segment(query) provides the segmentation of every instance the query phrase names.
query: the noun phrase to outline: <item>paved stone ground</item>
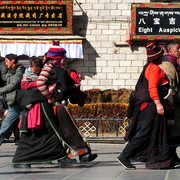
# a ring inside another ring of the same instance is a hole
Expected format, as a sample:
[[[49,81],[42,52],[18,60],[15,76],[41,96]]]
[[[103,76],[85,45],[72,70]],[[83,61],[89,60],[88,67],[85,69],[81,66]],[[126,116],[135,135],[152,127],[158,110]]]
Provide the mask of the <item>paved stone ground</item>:
[[[50,180],[54,179],[59,180],[115,180],[180,180],[180,169],[162,170],[153,170],[145,169],[144,164],[139,162],[135,163],[137,170],[126,170],[117,162],[116,158],[122,150],[125,144],[113,144],[91,143],[91,145],[93,152],[98,154],[98,158],[94,161],[90,163],[82,164],[78,163],[68,168],[58,168],[56,161],[52,164],[35,165],[30,169],[14,169],[11,165],[12,158],[15,151],[16,147],[13,143],[3,143],[0,147],[0,180]]]

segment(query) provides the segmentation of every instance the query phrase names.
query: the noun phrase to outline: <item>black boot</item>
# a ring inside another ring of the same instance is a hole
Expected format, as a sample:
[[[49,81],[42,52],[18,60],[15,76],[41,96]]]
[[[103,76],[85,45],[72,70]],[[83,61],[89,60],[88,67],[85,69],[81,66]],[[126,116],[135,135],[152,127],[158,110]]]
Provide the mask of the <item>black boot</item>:
[[[79,156],[79,161],[82,163],[90,162],[96,159],[97,158],[97,154],[87,153],[89,154],[84,154]]]
[[[129,170],[134,169],[136,169],[136,167],[131,164],[130,160],[126,158],[121,155],[117,157],[117,159],[125,169]]]
[[[59,166],[62,168],[69,166],[70,166],[76,163],[78,161],[75,159],[71,159],[67,157],[63,158],[62,160],[58,160]]]

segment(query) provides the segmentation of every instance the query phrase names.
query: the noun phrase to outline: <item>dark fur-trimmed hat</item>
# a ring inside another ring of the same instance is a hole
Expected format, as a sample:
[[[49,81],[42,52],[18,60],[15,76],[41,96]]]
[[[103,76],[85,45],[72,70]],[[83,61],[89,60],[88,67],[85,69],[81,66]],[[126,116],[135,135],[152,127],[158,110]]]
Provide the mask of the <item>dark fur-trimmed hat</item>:
[[[164,52],[162,48],[155,42],[147,42],[145,45],[146,50],[147,54],[147,59],[153,61],[158,59],[163,56]]]

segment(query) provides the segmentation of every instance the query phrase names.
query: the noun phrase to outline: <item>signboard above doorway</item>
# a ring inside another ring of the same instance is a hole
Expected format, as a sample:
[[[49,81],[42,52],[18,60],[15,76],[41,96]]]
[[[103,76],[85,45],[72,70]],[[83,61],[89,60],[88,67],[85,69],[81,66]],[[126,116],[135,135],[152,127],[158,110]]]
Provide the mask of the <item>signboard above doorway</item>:
[[[73,0],[15,0],[17,1],[11,0],[0,0],[0,34],[13,35],[18,34],[25,35],[29,34],[30,35],[36,34],[43,35],[47,34],[54,35],[69,34],[73,34],[72,29],[73,2]]]
[[[180,4],[178,3],[133,3],[131,7],[132,12],[131,15],[131,38],[133,41],[148,40],[159,40],[159,41],[175,39],[180,39]]]

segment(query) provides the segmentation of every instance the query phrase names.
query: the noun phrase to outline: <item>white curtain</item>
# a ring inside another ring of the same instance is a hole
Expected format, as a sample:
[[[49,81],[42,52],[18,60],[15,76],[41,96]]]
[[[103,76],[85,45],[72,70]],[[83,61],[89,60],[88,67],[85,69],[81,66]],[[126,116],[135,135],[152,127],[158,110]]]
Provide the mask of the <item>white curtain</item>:
[[[48,50],[52,44],[51,42],[47,42],[45,43],[40,41],[34,42],[27,42],[19,41],[21,42],[15,41],[17,42],[9,41],[0,41],[0,56],[4,57],[8,54],[13,53],[18,55],[22,55],[23,54],[29,56],[29,57],[34,56],[43,56]],[[74,58],[83,59],[83,52],[82,41],[80,40],[66,40],[68,41],[63,40],[65,41],[60,42],[60,46],[67,50],[67,58]]]

